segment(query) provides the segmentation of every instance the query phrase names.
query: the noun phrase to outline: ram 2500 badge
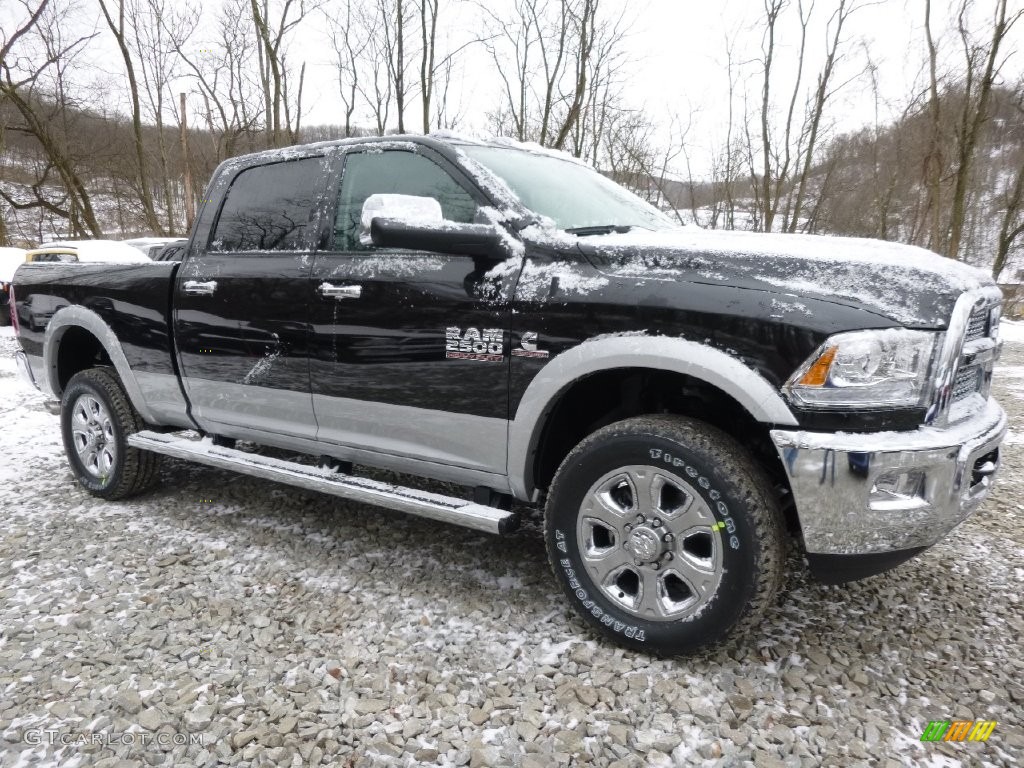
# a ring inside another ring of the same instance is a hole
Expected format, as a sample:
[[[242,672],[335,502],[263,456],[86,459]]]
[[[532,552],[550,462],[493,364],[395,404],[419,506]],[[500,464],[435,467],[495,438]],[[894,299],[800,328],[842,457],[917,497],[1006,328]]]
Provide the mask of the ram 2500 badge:
[[[16,323],[30,305],[58,307],[44,324],[20,322],[20,362],[26,376],[58,399],[68,461],[82,488],[110,501],[140,493],[154,484],[160,455],[173,456],[498,534],[513,528],[521,505],[543,505],[549,562],[568,600],[592,628],[625,646],[685,654],[755,623],[780,588],[787,544],[795,541],[818,577],[836,583],[879,573],[931,547],[978,507],[992,486],[1007,420],[989,392],[998,343],[1000,291],[983,273],[907,246],[839,238],[706,232],[683,228],[588,166],[535,148],[439,136],[324,143],[231,159],[217,170],[180,262],[131,265],[28,264],[16,273],[11,315]],[[379,467],[466,487],[463,499],[386,484],[358,474],[352,467]],[[236,446],[238,440],[278,449],[274,456]]]

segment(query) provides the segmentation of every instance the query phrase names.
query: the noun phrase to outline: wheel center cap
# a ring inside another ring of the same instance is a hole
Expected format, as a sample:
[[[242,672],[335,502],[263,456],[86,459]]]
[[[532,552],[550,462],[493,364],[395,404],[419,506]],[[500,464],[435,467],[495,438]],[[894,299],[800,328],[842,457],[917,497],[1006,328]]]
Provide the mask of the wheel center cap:
[[[638,527],[632,531],[625,545],[626,550],[630,552],[635,558],[644,562],[650,562],[656,560],[662,552],[662,544],[661,537],[652,529],[645,527]]]

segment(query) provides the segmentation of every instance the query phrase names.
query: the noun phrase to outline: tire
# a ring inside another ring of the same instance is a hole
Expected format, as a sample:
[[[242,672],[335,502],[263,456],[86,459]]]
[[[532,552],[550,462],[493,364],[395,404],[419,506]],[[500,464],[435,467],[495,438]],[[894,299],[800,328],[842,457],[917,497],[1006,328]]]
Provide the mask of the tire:
[[[61,428],[66,455],[78,483],[94,496],[109,500],[124,499],[141,493],[152,487],[158,478],[159,455],[130,447],[127,442],[128,436],[144,428],[144,423],[129,401],[118,378],[110,368],[93,368],[74,374],[64,391],[61,404]]]
[[[661,415],[632,418],[612,424],[590,435],[570,452],[555,474],[545,512],[545,535],[550,565],[572,606],[592,628],[623,646],[660,655],[687,655],[721,642],[755,624],[775,598],[781,582],[785,556],[784,521],[764,472],[735,440],[719,430],[694,419]]]

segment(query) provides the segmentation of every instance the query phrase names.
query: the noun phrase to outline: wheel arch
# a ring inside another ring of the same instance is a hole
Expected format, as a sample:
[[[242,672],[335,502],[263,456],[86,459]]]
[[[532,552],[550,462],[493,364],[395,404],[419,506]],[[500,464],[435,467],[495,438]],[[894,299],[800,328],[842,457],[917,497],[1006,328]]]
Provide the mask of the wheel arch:
[[[632,374],[651,375],[668,380],[692,382],[721,397],[752,421],[762,425],[766,435],[769,424],[796,426],[798,422],[775,387],[765,377],[736,358],[705,344],[678,338],[643,335],[629,335],[591,339],[553,358],[534,378],[522,397],[514,419],[510,420],[508,470],[510,486],[515,496],[524,500],[534,500],[551,469],[543,466],[543,442],[562,405],[591,386],[601,387],[611,381],[626,380]],[[602,414],[595,414],[596,423]]]
[[[93,366],[79,364],[88,360],[88,345],[96,344],[107,362],[114,368],[132,405],[144,420],[155,423],[155,419],[148,406],[138,381],[124,353],[122,346],[115,333],[99,314],[85,307],[74,305],[62,308],[55,313],[48,323],[45,336],[43,357],[47,388],[56,397],[60,397],[67,382],[75,373]],[[77,342],[79,347],[73,348],[66,345]]]

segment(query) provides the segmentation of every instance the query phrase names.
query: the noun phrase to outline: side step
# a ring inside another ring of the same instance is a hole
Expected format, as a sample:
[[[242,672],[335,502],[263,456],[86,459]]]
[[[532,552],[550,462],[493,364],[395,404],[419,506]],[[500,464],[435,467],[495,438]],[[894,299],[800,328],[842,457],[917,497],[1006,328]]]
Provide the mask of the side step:
[[[328,467],[316,467],[245,452],[231,448],[216,446],[210,438],[192,439],[173,433],[166,434],[150,431],[141,431],[128,437],[128,444],[136,448],[258,477],[359,502],[390,508],[414,515],[490,533],[503,534],[515,530],[519,520],[514,513],[461,499],[390,484],[338,472]]]

